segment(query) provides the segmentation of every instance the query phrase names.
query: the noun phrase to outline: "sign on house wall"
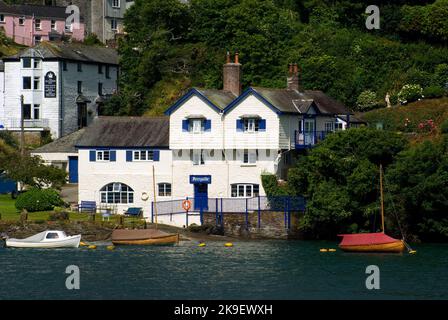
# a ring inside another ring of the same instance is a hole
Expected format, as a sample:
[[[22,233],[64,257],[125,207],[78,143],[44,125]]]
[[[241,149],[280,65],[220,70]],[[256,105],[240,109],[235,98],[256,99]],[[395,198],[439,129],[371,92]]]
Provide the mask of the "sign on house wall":
[[[55,73],[50,71],[46,73],[44,81],[44,94],[45,98],[56,98],[57,90],[57,84],[56,77]]]

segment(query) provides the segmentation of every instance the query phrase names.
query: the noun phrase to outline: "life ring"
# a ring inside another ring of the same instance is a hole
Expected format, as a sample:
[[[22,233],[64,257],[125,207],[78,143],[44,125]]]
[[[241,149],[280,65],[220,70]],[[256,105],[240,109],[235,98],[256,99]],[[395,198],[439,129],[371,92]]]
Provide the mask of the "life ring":
[[[191,207],[191,201],[189,200],[184,200],[182,203],[182,207],[185,211],[189,211]]]

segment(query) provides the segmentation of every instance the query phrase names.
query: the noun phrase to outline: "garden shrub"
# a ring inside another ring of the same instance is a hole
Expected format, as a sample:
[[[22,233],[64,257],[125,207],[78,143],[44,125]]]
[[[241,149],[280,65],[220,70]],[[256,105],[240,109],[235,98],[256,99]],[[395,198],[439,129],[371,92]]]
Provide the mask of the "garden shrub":
[[[21,211],[21,210],[25,209],[30,212],[44,211],[48,210],[52,210],[55,206],[59,206],[63,205],[63,202],[59,195],[57,191],[53,189],[46,189],[32,188],[26,192],[19,195],[17,198],[15,205],[17,209]]]
[[[433,85],[433,86],[426,87],[423,91],[423,96],[426,98],[439,98],[444,96],[445,92],[445,90],[441,87],[437,85]]]
[[[358,97],[356,104],[357,108],[357,110],[362,111],[366,111],[374,108],[377,104],[377,97],[376,93],[370,90],[366,90],[361,93]]]
[[[442,133],[444,134],[448,134],[448,119],[447,119],[442,123],[440,128]]]
[[[422,98],[423,92],[423,91],[422,87],[418,84],[406,84],[408,85],[404,85],[398,94],[398,99],[400,103],[405,104],[411,102],[416,101],[421,98]]]

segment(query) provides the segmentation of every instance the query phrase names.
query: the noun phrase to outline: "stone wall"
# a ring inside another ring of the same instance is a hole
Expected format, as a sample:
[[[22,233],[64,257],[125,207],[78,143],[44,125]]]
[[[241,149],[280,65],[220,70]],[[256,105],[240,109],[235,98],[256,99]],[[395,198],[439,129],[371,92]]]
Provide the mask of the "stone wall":
[[[246,215],[243,213],[224,213],[224,236],[240,237],[252,239],[291,239],[300,238],[301,236],[299,229],[299,218],[300,214],[296,212],[291,214],[290,229],[285,228],[285,216],[283,212],[260,212],[260,228],[258,225],[258,212],[250,212],[248,215],[248,225],[246,228]],[[216,213],[204,213],[204,225],[216,225]]]

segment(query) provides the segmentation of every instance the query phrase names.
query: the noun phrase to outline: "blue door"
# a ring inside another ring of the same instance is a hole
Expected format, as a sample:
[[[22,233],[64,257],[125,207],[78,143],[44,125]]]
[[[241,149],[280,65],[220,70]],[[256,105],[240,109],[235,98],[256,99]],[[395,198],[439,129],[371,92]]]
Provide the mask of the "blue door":
[[[69,157],[69,183],[78,183],[78,157],[72,156],[74,157]]]
[[[205,211],[209,210],[208,209],[208,184],[204,183],[196,183],[198,184],[194,184],[194,193],[195,191],[194,198],[194,210]]]

